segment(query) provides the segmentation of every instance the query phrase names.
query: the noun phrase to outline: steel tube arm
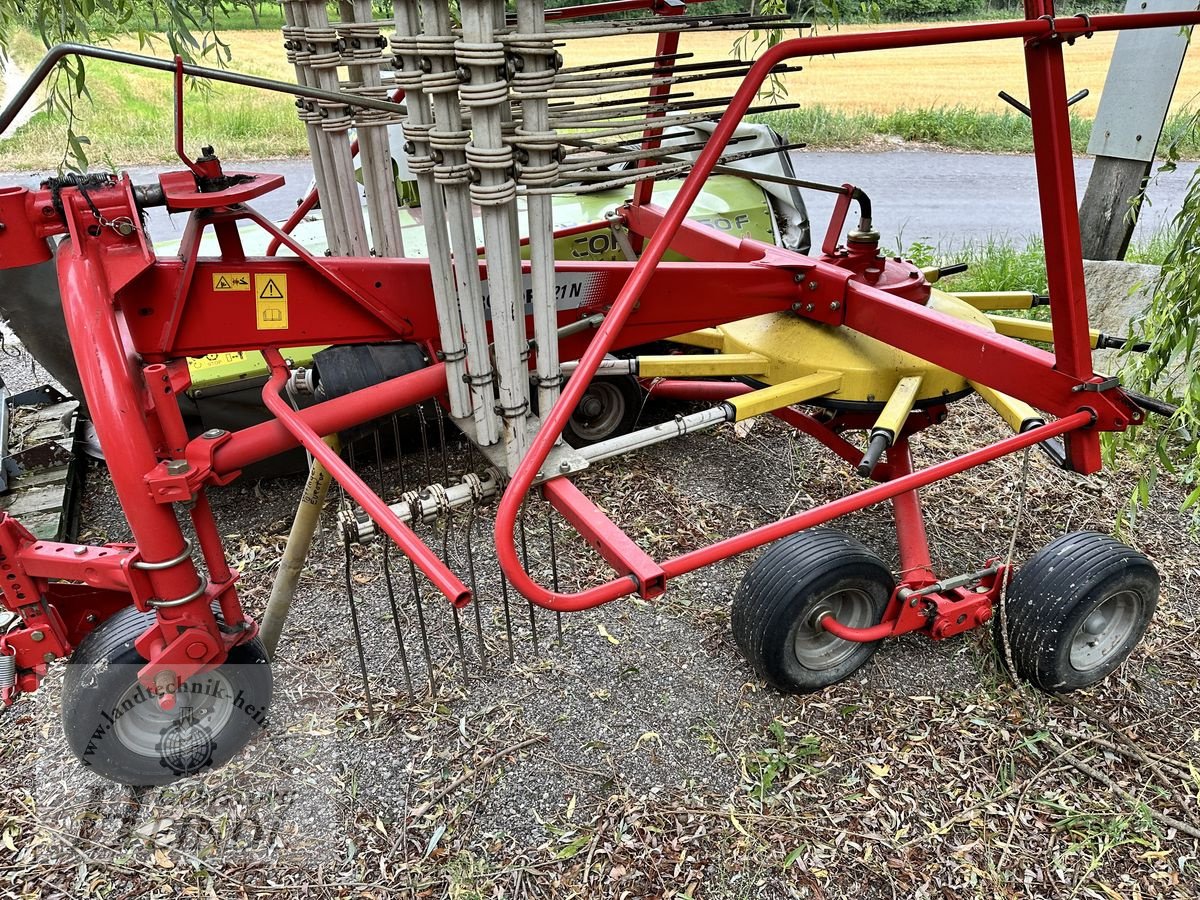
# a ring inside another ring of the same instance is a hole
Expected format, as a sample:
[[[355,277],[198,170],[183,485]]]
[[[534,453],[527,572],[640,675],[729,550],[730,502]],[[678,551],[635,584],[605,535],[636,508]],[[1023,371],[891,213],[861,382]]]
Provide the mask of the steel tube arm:
[[[387,505],[340,457],[280,396],[289,376],[286,364],[277,349],[267,348],[261,352],[271,371],[271,377],[263,389],[263,400],[268,409],[292,435],[343,487],[348,494],[367,512],[376,523],[455,606],[463,606],[471,600],[470,591],[431,549],[394,515]]]

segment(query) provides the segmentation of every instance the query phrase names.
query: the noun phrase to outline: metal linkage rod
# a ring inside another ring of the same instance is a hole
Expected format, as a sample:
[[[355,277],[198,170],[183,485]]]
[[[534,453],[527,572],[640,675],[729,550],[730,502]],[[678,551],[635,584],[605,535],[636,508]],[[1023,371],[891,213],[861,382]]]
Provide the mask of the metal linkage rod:
[[[470,389],[466,380],[466,355],[461,308],[463,302],[458,293],[452,262],[444,191],[435,181],[435,162],[430,144],[430,133],[434,125],[429,96],[424,92],[418,38],[421,30],[418,0],[397,0],[394,4],[395,28],[391,41],[395,56],[394,76],[396,85],[405,91],[408,115],[403,127],[406,140],[404,151],[417,183],[442,351],[447,371],[447,388],[451,415],[460,419],[472,416],[474,408]]]
[[[359,146],[359,155],[373,250],[377,256],[398,257],[405,255],[399,219],[395,177],[387,126],[400,121],[398,116],[364,108],[356,111],[354,118]],[[383,83],[381,69],[384,59],[381,50],[388,45],[380,33],[379,25],[372,22],[371,0],[340,0],[342,24],[336,28],[342,43],[342,62],[358,85],[348,89],[357,94],[386,98],[389,90]]]
[[[495,411],[495,376],[488,350],[485,304],[477,263],[476,240],[469,182],[471,169],[466,157],[469,132],[464,129],[459,102],[459,81],[448,5],[442,0],[421,0],[422,31],[417,44],[423,91],[432,97],[434,121],[428,132],[430,152],[435,161],[433,171],[434,181],[444,189],[445,207],[464,339],[466,376],[470,388],[475,441],[484,446],[496,443],[500,436],[499,422]]]
[[[499,411],[502,418],[507,470],[515,471],[530,444],[527,425],[530,410],[528,372],[529,345],[525,330],[525,308],[516,213],[516,183],[513,178],[513,148],[505,142],[503,111],[508,108],[509,96],[504,45],[496,36],[498,6],[491,0],[464,0],[460,4],[463,37],[454,44],[456,62],[468,77],[459,87],[460,101],[472,111],[472,134],[464,152],[470,176],[470,199],[480,207],[487,267],[487,285],[498,378]]]
[[[325,225],[330,248],[340,255],[365,256],[369,251],[362,209],[359,201],[348,132],[352,122],[349,106],[341,102],[318,100],[312,115],[324,142],[322,154],[325,166],[326,186],[321,196],[323,216],[334,215],[334,223]],[[339,87],[337,70],[341,63],[337,33],[330,25],[324,0],[286,0],[285,5],[295,7],[294,21],[301,31],[294,33],[293,44],[299,39],[303,45],[296,56],[307,64],[307,78],[320,89],[335,93]]]
[[[522,61],[513,79],[513,94],[528,95],[521,103],[522,122],[516,129],[515,147],[522,156],[518,179],[526,187],[553,185],[559,178],[559,141],[550,121],[548,103],[540,94],[556,82],[555,64],[559,59],[550,38],[540,40],[508,41],[508,51]],[[531,265],[531,296],[535,345],[538,410],[549,410],[557,400],[562,379],[559,363],[556,305],[553,200],[549,195],[529,196],[526,203]],[[517,0],[517,27],[523,33],[533,35],[545,31],[544,0]]]

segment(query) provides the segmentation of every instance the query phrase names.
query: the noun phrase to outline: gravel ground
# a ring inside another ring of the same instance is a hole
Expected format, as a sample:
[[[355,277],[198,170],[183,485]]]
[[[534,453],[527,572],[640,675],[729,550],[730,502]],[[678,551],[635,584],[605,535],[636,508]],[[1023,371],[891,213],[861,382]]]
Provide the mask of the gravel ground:
[[[58,720],[62,667],[3,717],[4,824],[0,852],[0,893],[21,897],[596,897],[1190,897],[1198,894],[1200,757],[1196,542],[1177,512],[1183,488],[1166,480],[1128,538],[1160,565],[1165,589],[1149,636],[1123,668],[1071,704],[1012,686],[997,668],[989,634],[975,631],[937,644],[917,636],[890,642],[854,677],[817,695],[787,698],[765,687],[738,655],[729,632],[728,599],[751,559],[743,557],[679,578],[660,601],[625,600],[562,618],[536,612],[537,650],[527,604],[510,596],[511,646],[486,516],[457,515],[446,530],[427,531],[463,573],[473,562],[481,602],[460,615],[469,680],[463,682],[453,614],[424,588],[432,668],[422,650],[407,567],[391,558],[405,658],[396,639],[378,547],[355,547],[351,569],[373,694],[370,710],[363,697],[332,508],[303,581],[275,669],[275,703],[268,727],[231,766],[163,788],[133,790],[105,782],[73,763]],[[845,467],[769,421],[686,438],[588,474],[577,482],[657,559],[843,494],[860,484]],[[936,567],[945,574],[967,571],[1006,551],[1018,502],[1021,460],[1013,457],[924,491]],[[230,485],[211,494],[250,609],[261,614],[302,481],[291,477]],[[1132,466],[1088,480],[1054,471],[1034,455],[1016,547],[1019,560],[1068,530],[1109,530],[1137,475]],[[528,561],[540,581],[576,588],[608,578],[601,561],[559,525],[552,559],[546,510],[535,500],[527,512]],[[988,409],[969,399],[957,405],[948,423],[914,442],[918,464],[928,464],[1003,434]],[[92,469],[83,514],[86,540],[121,540],[128,532],[102,467]],[[874,507],[837,522],[897,567],[890,511]],[[23,357],[0,359],[2,374],[36,373]],[[445,460],[455,470],[471,459],[452,445]],[[401,471],[387,465],[389,493],[400,489]],[[421,474],[422,458],[409,454],[404,475]],[[435,451],[428,465],[436,478],[444,461]],[[408,697],[405,662],[416,686]]]

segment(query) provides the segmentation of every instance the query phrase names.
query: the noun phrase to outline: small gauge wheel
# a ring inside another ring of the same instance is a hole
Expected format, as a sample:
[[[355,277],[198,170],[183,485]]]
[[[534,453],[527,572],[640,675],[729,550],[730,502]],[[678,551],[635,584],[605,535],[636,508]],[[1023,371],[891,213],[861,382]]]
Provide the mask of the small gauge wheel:
[[[1093,532],[1076,532],[1062,536],[1034,555],[1016,574],[1006,594],[1004,614],[993,616],[993,636],[1002,665],[1007,666],[1009,655],[1018,676],[1046,692],[1063,693],[1094,685],[1112,673],[1131,653],[1145,633],[1156,606],[1160,582],[1157,570],[1147,556],[1105,535]]]

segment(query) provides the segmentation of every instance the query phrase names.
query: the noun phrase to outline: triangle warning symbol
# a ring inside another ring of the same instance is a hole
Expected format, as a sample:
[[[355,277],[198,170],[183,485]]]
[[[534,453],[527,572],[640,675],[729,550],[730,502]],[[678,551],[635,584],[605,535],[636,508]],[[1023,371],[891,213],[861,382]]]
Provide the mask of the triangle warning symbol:
[[[228,289],[230,285],[226,278],[222,275],[214,286],[217,290]]]
[[[269,278],[266,283],[262,288],[259,294],[259,299],[284,299],[284,295],[276,284],[274,278]]]

